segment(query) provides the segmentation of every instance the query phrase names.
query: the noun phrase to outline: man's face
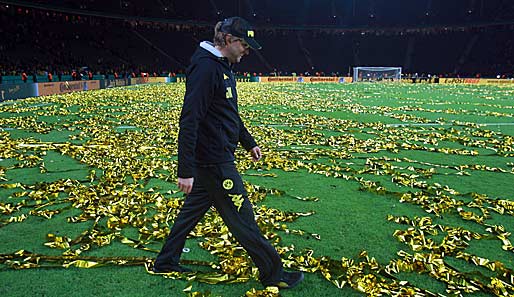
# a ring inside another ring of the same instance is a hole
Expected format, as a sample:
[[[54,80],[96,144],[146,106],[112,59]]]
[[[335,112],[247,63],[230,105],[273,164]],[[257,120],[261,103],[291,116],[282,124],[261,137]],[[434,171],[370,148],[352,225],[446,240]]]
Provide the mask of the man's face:
[[[248,55],[250,47],[249,46],[244,39],[235,37],[233,36],[228,36],[228,41],[227,46],[226,57],[229,61],[231,64],[239,63],[244,55]]]

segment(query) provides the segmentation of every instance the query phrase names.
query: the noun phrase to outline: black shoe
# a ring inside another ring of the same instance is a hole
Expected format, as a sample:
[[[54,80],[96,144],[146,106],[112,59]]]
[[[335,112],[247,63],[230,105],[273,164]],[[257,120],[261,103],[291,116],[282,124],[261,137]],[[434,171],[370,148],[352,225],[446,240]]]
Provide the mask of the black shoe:
[[[276,286],[280,289],[289,289],[293,288],[299,284],[304,278],[304,276],[303,272],[285,272],[284,270],[282,277],[278,283],[270,285],[272,286]]]
[[[152,270],[155,273],[168,273],[175,272],[184,273],[188,273],[192,272],[192,270],[183,266],[177,265],[172,265],[174,266],[170,266],[158,267],[154,266]]]

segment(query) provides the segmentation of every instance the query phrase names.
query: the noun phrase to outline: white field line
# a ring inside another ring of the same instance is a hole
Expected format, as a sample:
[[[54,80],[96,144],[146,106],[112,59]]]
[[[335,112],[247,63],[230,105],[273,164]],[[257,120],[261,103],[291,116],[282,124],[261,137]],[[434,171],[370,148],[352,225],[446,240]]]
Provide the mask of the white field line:
[[[397,124],[387,124],[384,126],[389,127],[399,127],[420,126],[454,126],[458,125],[460,126],[462,124],[442,123],[399,123]],[[307,125],[298,124],[294,125],[280,124],[260,124],[255,126],[276,127],[304,127]],[[504,122],[500,123],[472,123],[470,124],[475,124],[481,126],[514,126],[514,123],[509,123]],[[317,125],[320,126],[327,126],[325,125]]]
[[[55,103],[47,102],[42,102],[44,103],[40,103],[23,106],[28,108],[35,107],[42,107],[52,105]],[[17,105],[18,103],[18,102],[10,100],[11,101],[4,101],[0,103],[0,105]]]
[[[20,129],[8,127],[0,127],[0,131],[11,131],[18,130]],[[135,129],[138,127],[134,126],[118,126],[114,128],[118,129]]]
[[[386,127],[398,127],[419,126],[450,126],[461,125],[459,124],[455,124],[449,123],[445,124],[435,123],[401,123],[397,124],[386,124]],[[473,123],[471,124],[475,124],[479,126],[514,126],[514,123]]]
[[[53,103],[41,103],[37,104],[29,105],[26,107],[41,107],[53,105]]]

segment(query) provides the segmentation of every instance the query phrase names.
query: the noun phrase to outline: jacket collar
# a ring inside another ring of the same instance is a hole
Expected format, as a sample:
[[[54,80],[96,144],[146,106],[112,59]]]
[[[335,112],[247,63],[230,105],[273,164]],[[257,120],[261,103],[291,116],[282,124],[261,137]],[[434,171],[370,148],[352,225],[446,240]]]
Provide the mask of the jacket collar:
[[[208,41],[202,41],[199,46],[213,54],[215,56],[219,58],[223,58],[223,56],[219,50],[215,47],[214,48],[214,44]]]
[[[204,41],[200,43],[200,47],[215,56],[218,60],[227,64],[231,71],[234,65],[231,63],[229,63],[227,58],[223,56],[221,52],[216,48],[212,42],[206,41]]]

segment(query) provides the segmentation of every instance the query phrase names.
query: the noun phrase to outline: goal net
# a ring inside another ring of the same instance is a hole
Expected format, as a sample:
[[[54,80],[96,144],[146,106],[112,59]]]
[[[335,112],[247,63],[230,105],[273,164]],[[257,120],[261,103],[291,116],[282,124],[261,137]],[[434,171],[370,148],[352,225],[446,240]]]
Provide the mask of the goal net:
[[[365,81],[369,82],[384,81],[401,81],[401,75],[402,67],[353,67],[353,82],[360,82]]]

